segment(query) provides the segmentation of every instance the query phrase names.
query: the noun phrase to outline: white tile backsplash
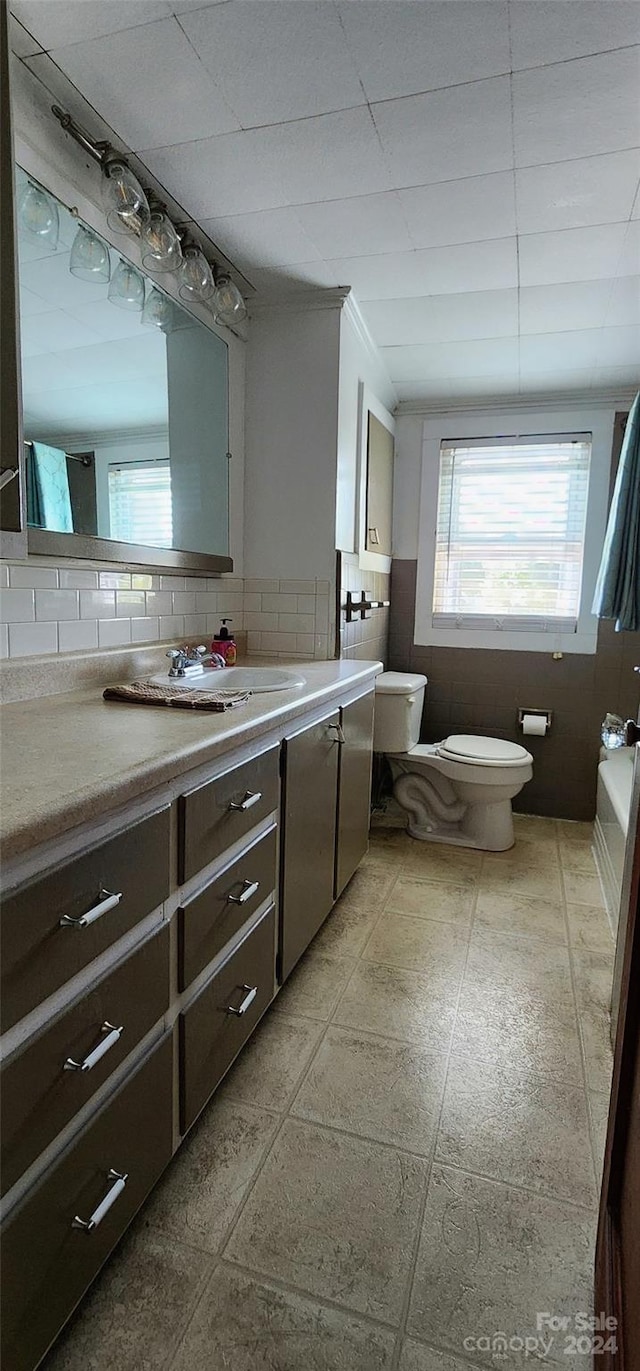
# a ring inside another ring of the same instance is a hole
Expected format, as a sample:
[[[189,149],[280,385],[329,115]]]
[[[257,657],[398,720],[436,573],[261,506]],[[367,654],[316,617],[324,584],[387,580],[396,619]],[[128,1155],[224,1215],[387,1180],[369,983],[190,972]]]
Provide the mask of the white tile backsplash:
[[[58,623],[9,623],[9,653],[11,657],[56,653],[58,649]]]
[[[55,589],[37,589],[35,593],[35,602],[36,620],[55,621],[79,619],[79,591],[68,589],[61,590]]]
[[[73,621],[59,621],[58,627],[59,652],[69,652],[93,649],[98,648],[98,621],[71,620]]]
[[[248,629],[248,651],[262,654],[323,658],[332,652],[330,581],[278,580],[273,578],[203,577],[52,566],[34,561],[0,568],[0,657],[109,648],[135,642],[211,642],[223,616],[232,620],[230,627],[234,634]]]

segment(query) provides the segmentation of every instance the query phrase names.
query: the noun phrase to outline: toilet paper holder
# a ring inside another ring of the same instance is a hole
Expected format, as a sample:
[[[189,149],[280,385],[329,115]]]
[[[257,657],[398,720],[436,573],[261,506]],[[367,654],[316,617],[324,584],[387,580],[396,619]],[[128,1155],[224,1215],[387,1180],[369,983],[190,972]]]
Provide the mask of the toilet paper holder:
[[[544,719],[545,723],[545,733],[549,732],[551,727],[553,712],[552,710],[518,707],[518,726],[522,731],[525,716],[532,716]]]

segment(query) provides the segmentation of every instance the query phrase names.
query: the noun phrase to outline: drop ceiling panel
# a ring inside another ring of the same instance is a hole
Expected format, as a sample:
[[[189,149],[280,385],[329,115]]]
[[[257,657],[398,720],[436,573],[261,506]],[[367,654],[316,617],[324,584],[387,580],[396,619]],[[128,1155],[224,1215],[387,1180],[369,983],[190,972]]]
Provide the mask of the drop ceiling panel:
[[[515,197],[513,171],[508,171],[482,176],[471,176],[463,179],[446,181],[433,185],[398,190],[398,197],[406,218],[413,245],[420,248],[506,237],[515,234]]]
[[[517,373],[518,359],[518,339],[514,337],[509,339],[468,341],[460,343],[440,343],[382,349],[382,355],[393,380],[419,380],[425,376],[433,379],[462,378],[466,376],[512,376]]]
[[[384,0],[360,0],[340,5],[340,15],[349,49],[352,54],[368,99],[373,102],[404,96],[509,72],[509,57],[507,5],[483,0],[457,0],[455,13],[447,0],[431,0],[428,6]],[[464,42],[459,41],[463,30]]]
[[[322,257],[311,239],[306,233],[295,210],[287,207],[202,221],[201,227],[224,252],[232,255],[235,262],[242,267],[291,265]]]
[[[637,97],[640,68],[637,47],[513,74],[514,131],[516,162],[518,167],[569,160],[640,146],[640,102]]]
[[[159,181],[168,186],[190,215],[201,222],[212,217],[228,216],[280,207],[287,204],[287,198],[280,180],[280,163],[277,127],[240,132],[158,149],[144,153],[144,161]]]
[[[100,335],[92,328],[60,310],[29,317],[23,317],[21,321],[21,349],[23,356],[33,357],[59,349],[87,347],[100,342]]]
[[[54,60],[80,89],[91,90],[93,104],[134,150],[226,133],[239,128],[239,121],[222,97],[175,18],[170,18],[71,46],[53,49]]]
[[[525,286],[604,279],[616,274],[626,236],[626,224],[609,224],[593,227],[521,236],[519,240],[519,257],[520,285]]]
[[[348,50],[335,6],[309,0],[303,5],[283,4],[278,0],[243,0],[241,4],[216,6],[185,13],[180,21],[198,56],[244,128],[293,120],[364,104],[363,90]]]
[[[612,326],[640,326],[640,275],[619,277],[613,284],[607,307],[605,319],[605,325]]]
[[[273,131],[277,138],[280,173],[289,205],[309,201],[334,199],[389,190],[393,188],[395,178],[383,155],[370,112],[365,106],[341,112],[281,125]]]
[[[444,295],[460,292],[507,289],[517,286],[516,239],[509,238],[471,244],[457,245],[402,254],[373,256],[356,259],[333,260],[329,264],[342,283],[351,284],[360,301],[391,300],[409,296]]]
[[[505,76],[417,96],[376,104],[371,108],[396,187],[410,187],[508,169],[513,165],[510,87],[509,78]]]
[[[107,3],[93,3],[89,0],[12,0],[11,9],[21,23],[36,37],[43,48],[47,50],[73,43],[79,43],[171,15],[171,6],[167,0],[134,0],[111,0]]]
[[[381,346],[397,346],[405,344],[422,344],[437,341],[455,341],[514,336],[518,329],[518,291],[512,290],[473,292],[383,301],[372,301],[363,306],[364,315],[374,340]]]
[[[527,287],[520,289],[520,330],[523,335],[552,333],[557,330],[563,331],[598,328],[604,326],[614,281],[606,278],[601,280]]]
[[[622,367],[631,358],[640,359],[640,326],[607,327],[602,330],[599,338],[596,361],[598,366],[607,368]],[[640,367],[636,366],[636,384],[640,384]]]
[[[640,5],[619,0],[612,4],[597,0],[581,0],[577,23],[575,6],[559,0],[519,0],[510,7],[511,44],[514,70],[550,64],[640,43]]]
[[[360,257],[364,255],[410,251],[415,245],[410,235],[400,195],[394,191],[374,195],[360,196],[296,205],[295,210],[296,216],[320,254],[326,258],[337,257]]]
[[[598,346],[602,330],[590,329],[522,336],[520,340],[520,363],[523,373],[543,372],[548,373],[556,368],[574,371],[593,368],[596,362]]]
[[[587,226],[626,220],[630,214],[640,176],[640,150],[634,150],[516,170],[516,207],[518,231],[524,233]]]

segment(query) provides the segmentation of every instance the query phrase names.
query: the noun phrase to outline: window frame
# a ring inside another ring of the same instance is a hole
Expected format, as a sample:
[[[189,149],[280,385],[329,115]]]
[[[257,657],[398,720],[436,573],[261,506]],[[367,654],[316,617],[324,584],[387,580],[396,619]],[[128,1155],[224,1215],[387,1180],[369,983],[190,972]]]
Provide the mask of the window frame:
[[[423,425],[419,523],[417,581],[414,641],[417,645],[543,652],[559,651],[575,654],[594,654],[597,646],[598,619],[590,613],[606,526],[614,412],[586,408],[582,410],[535,410],[488,413],[460,412],[427,419]],[[432,621],[441,445],[467,439],[492,440],[536,435],[543,442],[547,435],[592,433],[592,444],[580,603],[576,631],[541,632],[515,628],[491,629],[487,627],[459,628],[435,626]]]

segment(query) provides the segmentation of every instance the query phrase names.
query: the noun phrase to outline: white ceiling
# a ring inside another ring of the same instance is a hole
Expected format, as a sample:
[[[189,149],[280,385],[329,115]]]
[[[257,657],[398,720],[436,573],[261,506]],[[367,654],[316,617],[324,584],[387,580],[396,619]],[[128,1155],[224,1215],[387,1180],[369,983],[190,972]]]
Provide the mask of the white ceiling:
[[[257,0],[12,0],[15,51],[45,82],[62,72],[265,297],[312,286],[352,286],[401,399],[439,400],[637,386],[640,374],[640,3],[623,0]]]

